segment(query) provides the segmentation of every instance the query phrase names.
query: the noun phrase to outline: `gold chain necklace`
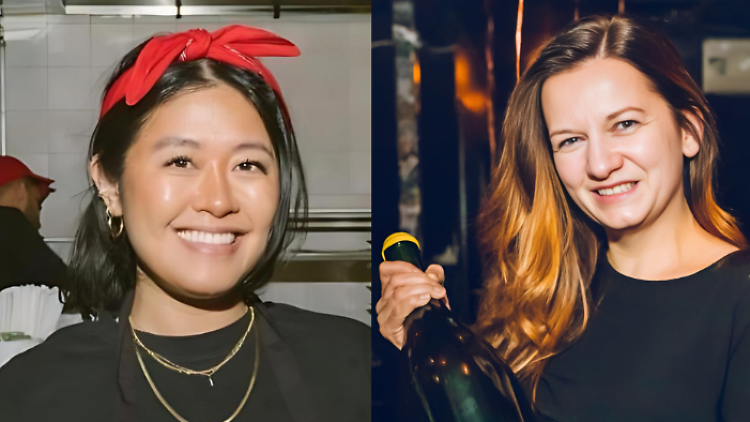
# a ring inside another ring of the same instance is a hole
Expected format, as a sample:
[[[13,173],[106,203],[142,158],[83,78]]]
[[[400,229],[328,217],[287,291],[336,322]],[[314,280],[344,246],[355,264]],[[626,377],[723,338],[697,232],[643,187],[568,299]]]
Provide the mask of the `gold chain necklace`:
[[[259,368],[259,353],[260,351],[259,342],[260,344],[258,331],[256,328],[255,335],[255,359],[253,372],[246,392],[238,407],[237,408],[230,417],[222,422],[231,422],[236,418],[244,407],[253,389],[257,376]],[[135,349],[136,355],[143,373],[156,397],[167,410],[180,422],[190,422],[181,416],[169,405],[155,385],[144,363],[137,346]]]
[[[137,335],[136,331],[133,327],[132,319],[129,319],[134,340],[137,345],[143,349],[155,360],[169,369],[188,375],[197,375],[206,376],[209,380],[210,386],[214,386],[212,376],[223,366],[236,355],[244,343],[248,334],[252,328],[255,317],[254,310],[248,306],[248,309],[251,314],[251,319],[247,329],[241,338],[226,357],[218,364],[210,368],[203,370],[194,370],[175,364],[163,356],[147,348],[141,341]]]

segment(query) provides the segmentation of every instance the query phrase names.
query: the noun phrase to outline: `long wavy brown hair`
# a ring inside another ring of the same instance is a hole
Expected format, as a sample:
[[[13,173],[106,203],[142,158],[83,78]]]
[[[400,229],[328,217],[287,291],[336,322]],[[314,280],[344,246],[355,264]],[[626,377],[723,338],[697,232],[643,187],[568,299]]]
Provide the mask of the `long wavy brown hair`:
[[[580,336],[586,326],[591,306],[590,284],[599,252],[606,242],[601,230],[568,197],[555,169],[541,102],[542,86],[549,77],[567,71],[589,59],[615,58],[631,64],[649,79],[653,89],[667,101],[680,128],[699,134],[682,112],[688,111],[700,118],[703,128],[700,152],[686,163],[690,175],[685,177],[685,194],[692,213],[702,227],[716,237],[743,249],[747,245],[733,217],[716,204],[713,187],[714,171],[718,155],[718,136],[714,117],[704,96],[687,72],[675,47],[664,37],[625,17],[593,17],[579,21],[565,29],[550,41],[520,79],[509,100],[502,131],[502,154],[493,174],[487,197],[478,220],[479,243],[488,261],[487,277],[475,325],[477,333],[487,338],[522,379],[530,380],[534,393],[547,359]]]

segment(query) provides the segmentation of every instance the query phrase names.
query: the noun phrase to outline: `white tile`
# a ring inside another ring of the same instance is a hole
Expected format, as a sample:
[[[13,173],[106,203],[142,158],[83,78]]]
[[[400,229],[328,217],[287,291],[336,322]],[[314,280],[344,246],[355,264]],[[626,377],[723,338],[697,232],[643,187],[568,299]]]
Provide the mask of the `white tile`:
[[[75,236],[79,218],[82,213],[84,204],[82,203],[83,195],[72,195],[68,193],[58,191],[51,194],[46,200],[43,205],[41,216],[41,220],[42,226],[40,232],[43,237],[48,238],[70,238]]]
[[[72,250],[73,245],[72,243],[52,242],[47,244],[66,264],[69,263],[70,254]]]
[[[6,98],[8,110],[46,110],[48,105],[47,96],[47,67],[6,67],[7,77],[7,94]]]
[[[134,35],[135,45],[145,41],[156,35],[162,35],[166,33],[173,33],[177,31],[177,24],[173,21],[168,23],[136,23],[134,26]]]
[[[85,154],[49,154],[49,177],[55,181],[55,187],[61,196],[73,196],[78,195],[85,191],[90,185],[87,170],[87,162]]]
[[[298,66],[294,65],[297,74],[292,77],[299,82],[289,83],[289,77],[279,78],[283,93],[290,110],[290,114],[297,134],[297,139],[301,149],[309,151],[347,151],[353,149],[349,144],[349,133],[348,120],[341,118],[349,113],[348,104],[348,94],[346,90],[348,74],[334,71],[325,67]],[[339,80],[335,81],[336,74],[338,74]],[[330,71],[329,75],[322,74]]]
[[[23,66],[47,66],[47,30],[43,28],[36,30],[29,30],[28,35],[20,36],[17,39],[12,36],[14,30],[9,30],[11,35],[6,35],[6,67]]]
[[[347,32],[347,38],[349,49],[350,63],[354,66],[363,66],[370,67],[371,59],[371,25],[369,21],[367,22],[351,22],[346,24]]]
[[[351,313],[351,317],[364,323],[369,326],[372,324],[371,314],[366,311],[372,308],[372,300],[371,291],[367,287],[370,283],[365,284],[363,283],[347,283],[349,287],[351,301],[354,305]]]
[[[197,21],[195,22],[177,22],[176,27],[176,31],[179,32],[187,31],[193,29],[203,29],[209,32],[212,32],[222,28],[226,25],[217,21],[212,22],[210,21]]]
[[[86,67],[90,66],[91,60],[91,42],[90,25],[57,24],[49,24],[48,56],[49,60],[49,66],[71,66]]]
[[[310,195],[309,198],[310,208],[328,209],[370,209],[371,205],[371,195]]]
[[[134,25],[132,24],[91,24],[92,43],[91,41],[92,66],[113,66],[120,62],[124,55],[137,45],[136,40],[134,38]]]
[[[90,21],[92,25],[132,25],[135,20],[133,16],[121,16],[114,15],[110,16],[91,16]]]
[[[350,180],[350,193],[355,194],[363,194],[367,195],[371,193],[371,154],[369,150],[365,151],[360,151],[350,152],[349,162],[351,167]]]
[[[241,25],[255,27],[262,27],[268,23],[270,14],[269,16],[251,15],[232,15],[218,16],[219,20],[222,24],[226,26],[233,25]]]
[[[371,234],[366,232],[342,232],[320,233],[313,232],[308,233],[302,249],[306,250],[323,251],[360,251],[370,249],[370,244],[366,242],[371,239]]]
[[[99,110],[104,90],[108,82],[114,71],[115,67],[113,66],[106,67],[90,67],[90,79],[91,77],[89,92],[90,109]]]
[[[90,23],[90,19],[89,15],[65,15],[49,14],[46,16],[48,24],[68,24],[87,25]]]
[[[348,136],[347,141],[348,149],[358,151],[369,151],[371,148],[371,108],[369,104],[362,106],[352,106],[349,110],[349,117],[347,123]]]
[[[290,113],[297,132],[300,148],[309,151],[347,151],[355,149],[351,144],[349,122],[347,118],[341,118],[350,114],[350,73],[345,55],[337,57],[316,57],[303,49],[302,56],[295,58],[269,58],[264,60],[278,80],[290,109]]]
[[[6,130],[8,150],[14,152],[38,154],[44,154],[48,152],[47,142],[48,138],[46,129],[48,122],[48,111],[38,110],[40,111],[7,111],[6,118],[7,132]]]
[[[277,282],[271,282],[258,291],[259,298],[260,296],[262,300],[279,303],[283,303],[299,307],[305,309],[307,308],[307,286],[303,283]]]
[[[38,154],[16,153],[9,150],[7,154],[13,156],[26,165],[34,173],[44,177],[48,177],[49,173],[49,167],[48,154]]]
[[[347,283],[308,283],[308,298],[307,309],[321,313],[350,317],[359,304],[352,303],[350,289]],[[368,306],[366,302],[361,307],[366,310]],[[361,288],[366,289],[363,285]]]
[[[189,15],[187,16],[183,16],[179,19],[175,19],[176,22],[182,24],[191,25],[207,23],[213,24],[220,23],[221,21],[219,16],[209,15]]]
[[[87,67],[83,68],[63,67],[49,67],[49,87],[48,106],[50,110],[91,110],[91,86],[90,69]]]
[[[46,25],[47,21],[45,16],[41,15],[15,15],[13,16],[4,16],[0,21],[5,30],[7,31],[23,29],[42,28]]]
[[[308,192],[312,195],[350,194],[349,181],[350,173],[349,154],[345,152],[338,153],[328,152],[313,152],[303,153],[302,160],[304,165],[308,187]]]
[[[96,123],[95,113],[91,111],[58,111],[49,111],[48,122],[49,134],[48,132],[49,146],[50,153],[71,153],[84,155],[87,153],[92,133]]]
[[[177,20],[175,16],[143,16],[135,15],[134,18],[134,22],[137,26],[137,24],[164,24],[175,23]]]

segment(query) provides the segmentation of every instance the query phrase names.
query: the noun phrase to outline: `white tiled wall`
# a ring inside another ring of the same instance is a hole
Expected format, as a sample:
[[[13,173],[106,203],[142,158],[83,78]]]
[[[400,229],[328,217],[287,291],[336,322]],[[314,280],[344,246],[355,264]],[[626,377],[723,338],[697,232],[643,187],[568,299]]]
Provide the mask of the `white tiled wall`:
[[[297,43],[303,54],[297,58],[271,58],[263,60],[279,80],[290,108],[306,172],[312,208],[341,209],[370,208],[370,15],[284,16],[280,20],[264,17],[185,17],[178,21],[168,17],[98,17],[49,15],[2,18],[7,40],[7,153],[18,157],[38,173],[55,179],[57,191],[45,202],[42,214],[42,235],[48,238],[69,238],[74,236],[77,219],[85,198],[81,194],[88,186],[85,156],[97,116],[101,93],[114,66],[126,52],[155,33],[180,31],[197,27],[212,30],[234,23],[246,24],[270,30]],[[306,283],[301,280],[297,283],[272,283],[259,293],[266,300],[284,302],[315,311],[352,317],[369,324],[370,294],[364,283]],[[360,250],[368,248],[369,233],[309,234],[305,248],[319,250]],[[50,243],[50,247],[67,260],[71,243]]]
[[[98,102],[105,84],[116,63],[127,51],[153,34],[200,27],[212,30],[234,23],[247,24],[270,30],[295,42],[303,52],[299,58],[269,58],[264,60],[279,81],[289,104],[306,170],[312,208],[370,208],[370,15],[283,16],[277,20],[267,17],[185,17],[180,20],[168,17],[97,17],[50,15],[45,16],[14,16],[2,18],[7,38],[7,153],[23,160],[35,171],[55,179],[57,191],[45,202],[42,214],[43,236],[56,238],[73,236],[81,200],[77,195],[87,187],[85,155],[97,114]]]
[[[358,320],[368,325],[372,324],[368,310],[370,306],[370,292],[364,283],[302,283],[280,282],[278,283],[270,283],[258,292],[260,297],[265,301],[285,303],[316,312],[345,316]]]

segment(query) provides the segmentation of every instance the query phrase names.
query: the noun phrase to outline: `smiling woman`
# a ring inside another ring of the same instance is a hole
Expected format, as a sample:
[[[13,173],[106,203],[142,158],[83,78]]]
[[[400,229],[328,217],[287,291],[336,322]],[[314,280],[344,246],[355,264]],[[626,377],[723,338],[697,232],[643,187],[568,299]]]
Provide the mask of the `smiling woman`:
[[[474,331],[488,339],[524,382],[540,421],[639,421],[741,421],[750,420],[750,298],[750,253],[734,218],[717,204],[712,183],[719,148],[715,121],[705,98],[683,66],[676,50],[667,39],[626,17],[593,17],[575,22],[554,37],[522,76],[510,97],[503,126],[503,149],[476,230],[489,264]],[[402,263],[385,263],[380,267],[384,290],[377,307],[382,335],[401,347],[404,316],[433,297],[444,297],[442,268],[433,266],[424,274]]]
[[[0,409],[7,420],[147,421],[369,421],[369,328],[352,320],[304,311],[287,305],[264,303],[253,293],[270,279],[273,271],[307,211],[305,182],[292,126],[278,83],[255,56],[294,56],[300,53],[291,42],[259,29],[233,25],[212,33],[196,30],[153,38],[126,55],[108,84],[90,150],[91,200],[77,233],[71,266],[74,285],[66,304],[95,319],[57,332],[39,347],[13,360],[0,371]]]

